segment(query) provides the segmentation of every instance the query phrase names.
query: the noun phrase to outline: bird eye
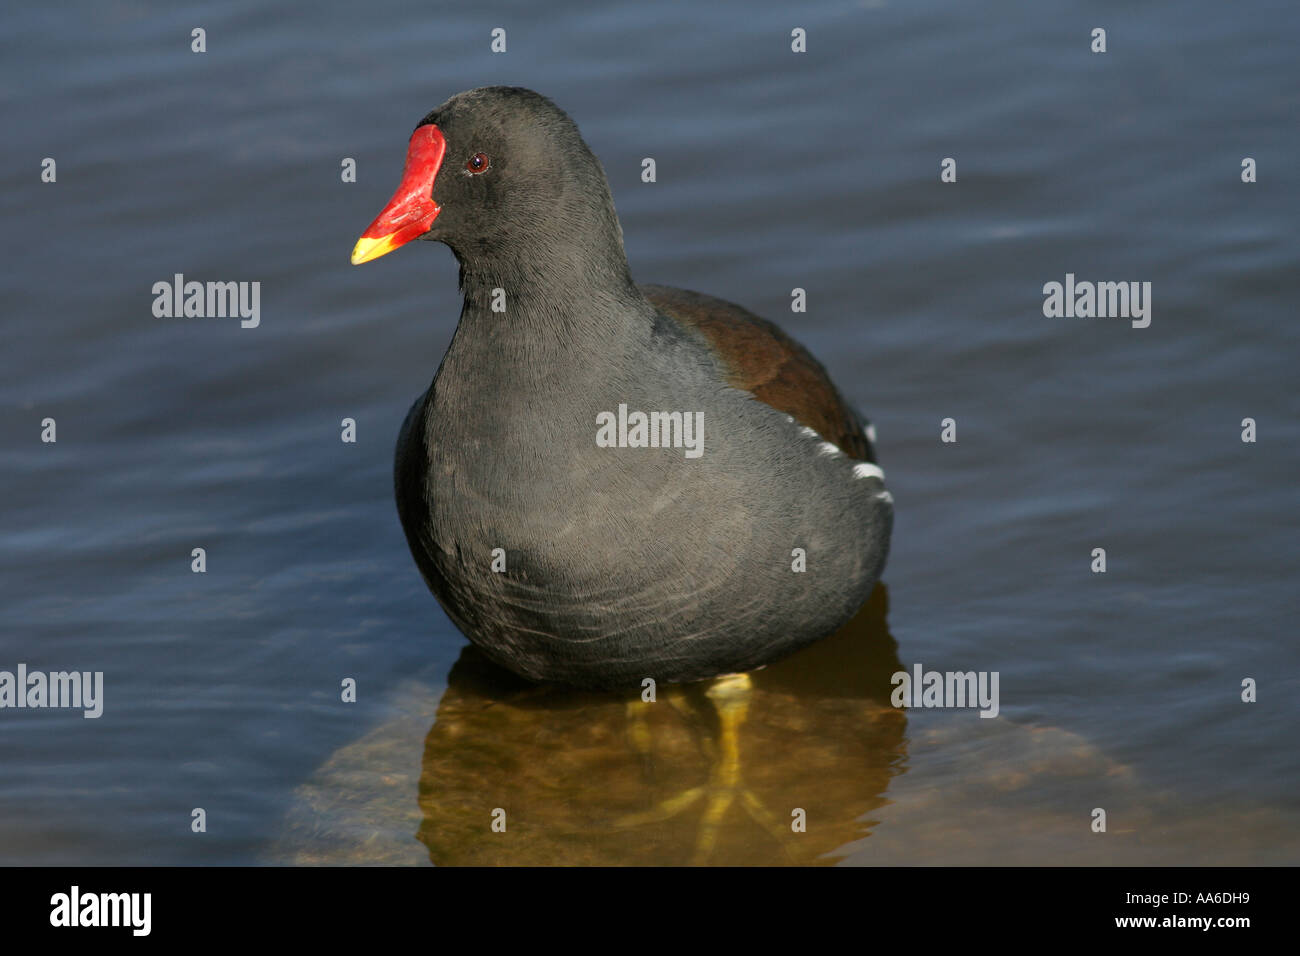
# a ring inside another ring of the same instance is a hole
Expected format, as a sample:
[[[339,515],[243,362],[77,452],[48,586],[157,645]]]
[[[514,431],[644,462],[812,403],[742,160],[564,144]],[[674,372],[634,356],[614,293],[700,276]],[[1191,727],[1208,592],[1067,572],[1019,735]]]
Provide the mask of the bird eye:
[[[489,158],[483,153],[480,152],[473,155],[466,163],[466,169],[473,174],[478,174],[483,172],[489,168]]]

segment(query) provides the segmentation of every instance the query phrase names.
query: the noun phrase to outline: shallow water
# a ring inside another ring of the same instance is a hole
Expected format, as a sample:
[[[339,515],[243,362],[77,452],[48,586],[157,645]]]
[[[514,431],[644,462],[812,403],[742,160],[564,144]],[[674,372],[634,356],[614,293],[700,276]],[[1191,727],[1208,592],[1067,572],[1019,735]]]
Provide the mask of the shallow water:
[[[549,5],[544,15],[461,6],[417,14],[389,4],[316,6],[293,15],[242,2],[216,8],[121,3],[7,12],[1,40],[7,331],[0,357],[0,446],[6,490],[0,541],[0,667],[105,672],[105,714],[0,709],[0,863],[330,861],[1096,863],[1297,862],[1300,654],[1296,647],[1298,259],[1296,10],[1292,4],[998,5],[872,3],[762,13],[746,5],[635,5],[590,16],[580,4]],[[701,687],[668,692],[644,714],[634,702],[521,690],[479,664],[418,579],[390,498],[392,440],[410,402],[430,381],[459,314],[453,256],[427,243],[353,270],[347,253],[394,188],[411,126],[452,92],[492,82],[533,86],[572,113],[609,173],[635,277],[719,294],[780,322],[822,359],[846,395],[873,418],[898,517],[884,591],[843,636],[756,676],[746,699],[732,799],[710,832],[707,807],[720,792],[719,716]],[[918,662],[931,669],[999,671],[1001,716],[889,708],[889,672]],[[262,282],[261,321],[154,318],[151,286],[179,272],[196,279]],[[1044,317],[1042,285],[1065,277],[1152,282],[1152,322]],[[486,814],[504,802],[527,809],[494,845]],[[764,819],[789,820],[791,806],[808,810],[809,832],[779,840]],[[1088,52],[1092,27],[1107,26],[1109,53]],[[791,27],[808,29],[808,53],[789,52]],[[958,182],[939,183],[939,161],[956,157]],[[1260,681],[1258,704],[1239,701],[1244,677]],[[1259,183],[1240,182],[1242,157],[1258,160]],[[357,419],[358,443],[339,442],[342,417]],[[488,51],[494,26],[507,28],[507,54]],[[1092,808],[1108,809],[1108,833],[1090,832]],[[790,313],[793,287],[808,290],[808,313]],[[358,681],[358,703],[339,702],[342,678]],[[207,549],[207,574],[190,573],[192,548]],[[194,26],[206,28],[208,53],[189,52]],[[57,183],[40,182],[41,158],[57,159]],[[357,159],[358,183],[340,182],[342,158]],[[644,156],[657,159],[658,182],[639,181]],[[43,418],[56,419],[58,443],[39,441]],[[190,832],[192,808],[207,810],[207,833]],[[1244,417],[1258,421],[1258,442],[1239,440]],[[1089,571],[1095,547],[1107,549],[1107,573]],[[958,441],[940,442],[940,420],[952,417]],[[678,813],[647,820],[686,793]]]

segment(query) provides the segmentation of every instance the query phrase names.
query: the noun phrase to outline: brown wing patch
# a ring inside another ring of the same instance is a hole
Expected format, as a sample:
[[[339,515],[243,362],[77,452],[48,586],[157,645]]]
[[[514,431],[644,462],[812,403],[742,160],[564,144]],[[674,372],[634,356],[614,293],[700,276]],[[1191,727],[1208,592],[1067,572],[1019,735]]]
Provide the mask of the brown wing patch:
[[[640,290],[655,307],[687,327],[697,329],[719,355],[730,371],[729,384],[750,392],[753,396],[815,431],[853,459],[874,462],[874,453],[860,420],[835,387],[821,364],[804,348],[774,324],[734,304],[699,293],[656,285],[641,285]]]

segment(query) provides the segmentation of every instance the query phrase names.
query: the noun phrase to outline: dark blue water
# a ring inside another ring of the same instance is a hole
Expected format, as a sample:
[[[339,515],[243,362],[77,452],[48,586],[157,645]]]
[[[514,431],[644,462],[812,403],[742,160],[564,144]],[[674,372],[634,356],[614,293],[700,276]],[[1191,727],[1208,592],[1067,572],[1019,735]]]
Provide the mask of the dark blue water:
[[[755,698],[749,720],[770,744],[747,761],[793,804],[817,784],[798,754],[820,754],[850,789],[864,765],[862,824],[826,845],[851,862],[1297,862],[1300,661],[1296,617],[1300,243],[1297,233],[1298,11],[1289,3],[944,3],[709,4],[547,5],[545,11],[479,5],[311,4],[292,12],[249,2],[209,6],[124,2],[6,10],[0,39],[5,335],[0,357],[0,454],[5,485],[0,548],[0,669],[104,671],[105,714],[0,709],[0,861],[11,864],[275,861],[290,830],[301,859],[331,860],[354,824],[386,838],[350,849],[348,859],[450,859],[474,837],[428,826],[430,779],[449,789],[471,779],[441,735],[457,727],[480,745],[502,728],[468,719],[443,692],[464,642],[427,592],[411,562],[391,498],[392,445],[407,406],[429,383],[459,315],[455,260],[444,247],[421,243],[359,269],[347,264],[353,243],[395,188],[411,126],[451,93],[503,82],[546,93],[575,118],[610,177],[635,278],[707,291],[777,320],[821,358],[846,395],[876,421],[896,519],[880,665],[1000,672],[1001,717],[912,711],[898,727],[805,711],[805,737],[780,737],[759,714],[795,714],[808,692]],[[1042,286],[1066,277],[1152,282],[1151,323],[1044,316]],[[261,320],[155,318],[151,286],[173,277],[261,282]],[[557,735],[557,763],[592,724],[558,708],[530,718]],[[599,832],[576,825],[552,858],[582,860],[605,844]],[[607,785],[598,765],[550,794],[558,802]],[[1088,830],[1096,806],[1111,813],[1107,835]],[[1090,53],[1092,27],[1106,27],[1108,52]],[[807,29],[807,53],[790,52],[791,28]],[[808,312],[790,312],[792,288],[807,289]],[[1240,701],[1242,679],[1259,681],[1258,703]],[[358,442],[340,442],[341,419],[356,419]],[[944,157],[957,160],[957,183],[939,182]],[[507,29],[507,52],[490,52],[492,28]],[[1258,182],[1241,182],[1242,158],[1257,160]],[[206,29],[207,53],[191,53],[192,28]],[[207,833],[190,832],[193,808],[207,810]],[[207,573],[191,573],[191,550],[206,549]],[[357,703],[339,701],[344,678],[357,680]],[[642,158],[656,159],[657,183],[641,182]],[[942,419],[956,420],[957,442],[940,442]],[[40,441],[44,418],[57,421],[57,443]],[[1243,418],[1257,421],[1258,441],[1241,442]],[[41,182],[43,158],[56,159],[57,182]],[[341,182],[343,159],[356,159],[357,183]],[[1089,570],[1097,547],[1107,552],[1106,574]]]

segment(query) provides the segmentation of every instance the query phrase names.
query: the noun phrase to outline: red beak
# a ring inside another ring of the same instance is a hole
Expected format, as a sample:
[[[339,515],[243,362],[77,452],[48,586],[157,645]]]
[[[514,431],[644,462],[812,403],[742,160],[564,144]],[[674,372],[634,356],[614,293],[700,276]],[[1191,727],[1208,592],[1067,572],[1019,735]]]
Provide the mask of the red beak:
[[[431,124],[418,127],[411,136],[402,179],[391,200],[358,240],[351,257],[352,265],[360,264],[384,255],[429,231],[441,208],[432,198],[433,184],[442,163],[446,148],[445,138],[437,127]]]

